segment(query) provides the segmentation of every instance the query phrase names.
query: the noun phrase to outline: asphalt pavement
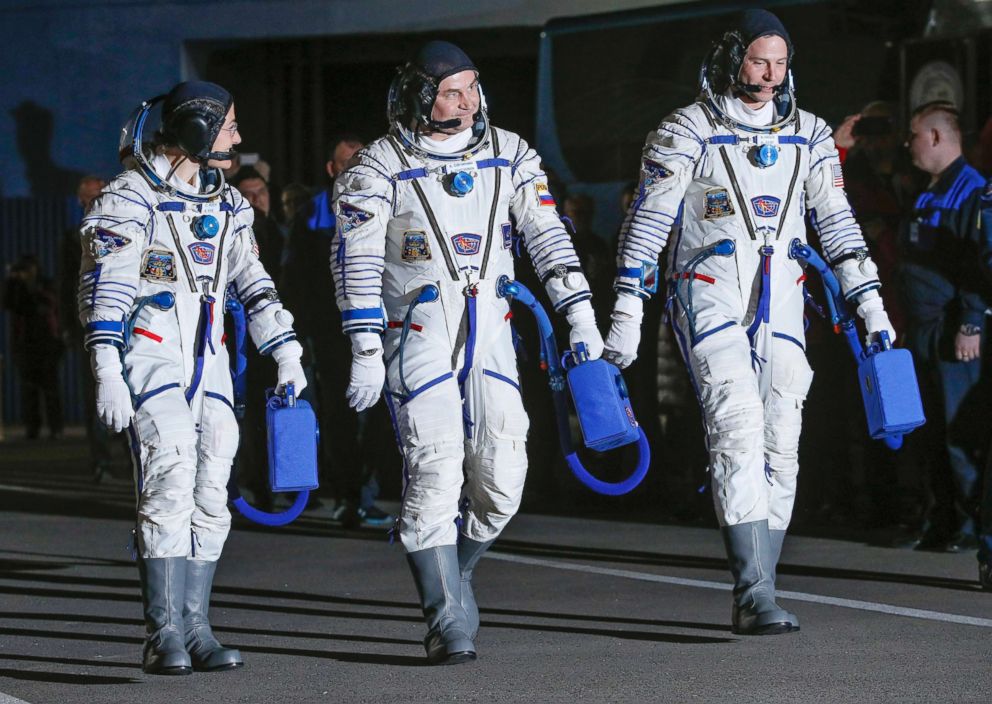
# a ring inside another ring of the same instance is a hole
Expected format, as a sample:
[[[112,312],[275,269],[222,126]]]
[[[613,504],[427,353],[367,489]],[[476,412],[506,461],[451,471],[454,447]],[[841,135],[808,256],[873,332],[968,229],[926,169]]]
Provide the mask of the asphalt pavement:
[[[7,441],[0,449],[0,704],[235,702],[731,702],[988,702],[992,696],[992,594],[978,590],[975,556],[887,549],[852,540],[789,536],[779,571],[780,600],[803,622],[799,633],[763,638],[738,637],[730,633],[730,580],[719,534],[715,529],[566,516],[519,515],[475,572],[482,617],[478,662],[454,667],[427,667],[422,654],[423,623],[400,545],[390,545],[382,528],[345,530],[330,521],[328,507],[308,513],[285,528],[262,528],[237,518],[217,575],[210,617],[220,639],[243,652],[247,666],[231,672],[174,677],[146,676],[140,667],[143,628],[136,570],[127,548],[133,523],[133,495],[129,480],[118,478],[95,484],[86,466],[84,443],[79,438],[51,442]]]

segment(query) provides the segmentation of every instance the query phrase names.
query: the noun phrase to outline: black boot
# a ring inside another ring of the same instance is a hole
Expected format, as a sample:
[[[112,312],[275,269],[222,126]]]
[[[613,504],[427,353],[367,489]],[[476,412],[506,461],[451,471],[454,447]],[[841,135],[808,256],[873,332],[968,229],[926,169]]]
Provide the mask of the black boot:
[[[214,636],[208,620],[208,612],[213,580],[217,565],[216,561],[192,560],[187,561],[187,575],[183,616],[185,624],[185,648],[188,652],[194,669],[198,671],[219,671],[239,668],[244,664],[239,650],[223,647]]]
[[[732,624],[733,633],[743,635],[773,635],[799,630],[799,623],[795,615],[779,607],[775,601],[775,576],[776,558],[781,548],[784,531],[769,531],[767,521],[763,520],[731,526],[725,526],[722,530],[731,570],[735,579]],[[777,534],[773,541],[772,532]]]
[[[477,635],[479,627],[479,613],[472,585],[473,570],[481,557],[489,548],[495,540],[480,542],[459,535],[458,558],[461,586],[461,603],[466,613],[469,637],[474,640]]]
[[[146,637],[143,654],[143,671],[148,674],[173,675],[189,675],[192,671],[192,664],[183,642],[183,626],[182,607],[186,576],[186,557],[176,558],[139,558],[138,563],[146,628]]]
[[[453,544],[408,553],[407,558],[416,583],[428,629],[424,642],[429,664],[444,665],[463,663],[476,658],[475,646],[470,636],[466,613],[461,603],[461,582],[459,573],[457,548]]]

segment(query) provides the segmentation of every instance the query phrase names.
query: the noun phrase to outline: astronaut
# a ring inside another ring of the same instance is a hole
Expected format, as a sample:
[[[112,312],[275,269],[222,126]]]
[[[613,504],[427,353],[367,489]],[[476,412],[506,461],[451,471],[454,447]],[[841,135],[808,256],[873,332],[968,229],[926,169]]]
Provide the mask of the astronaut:
[[[513,242],[517,230],[556,311],[567,315],[572,346],[584,343],[591,358],[599,358],[603,347],[590,302],[591,293],[568,234],[560,220],[537,154],[516,134],[490,126],[476,67],[465,53],[450,43],[435,41],[427,44],[399,72],[388,93],[390,132],[358,152],[356,163],[338,178],[335,189],[336,234],[330,259],[345,333],[351,336],[353,362],[347,396],[359,412],[375,403],[384,389],[404,460],[405,481],[401,513],[396,524],[419,594],[429,630],[424,644],[431,664],[451,664],[474,659],[479,617],[471,583],[474,566],[519,507],[527,465],[525,442],[529,421],[521,402],[509,302],[498,293],[500,277],[514,277]]]
[[[224,299],[229,283],[246,310],[250,335],[261,353],[270,354],[278,364],[278,383],[295,382],[298,393],[306,384],[299,361],[302,351],[292,327],[292,315],[282,307],[272,281],[260,263],[252,230],[253,210],[237,191],[224,183],[221,169],[229,166],[234,146],[240,143],[232,95],[216,84],[196,81],[177,84],[168,94],[142,104],[124,131],[133,167],[106,186],[80,227],[83,256],[80,275],[79,310],[97,384],[96,401],[99,419],[116,432],[129,427],[137,489],[136,545],[146,627],[143,668],[146,673],[171,675],[231,669],[243,665],[239,651],[223,647],[213,635],[207,616],[215,568],[230,528],[226,486],[238,444],[238,428],[232,408],[232,381],[224,338]],[[161,106],[161,127],[157,132],[148,127],[157,106]]]
[[[648,138],[643,152],[639,191],[623,223],[618,251],[617,299],[604,355],[624,368],[636,358],[644,301],[656,291],[658,254],[670,239],[667,283],[672,324],[703,411],[714,502],[734,580],[733,633],[752,635],[783,633],[800,629],[798,619],[775,603],[775,571],[795,499],[802,406],[814,375],[804,355],[804,267],[789,254],[792,240],[805,241],[807,214],[846,299],[856,305],[870,338],[885,330],[895,340],[878,291],[880,281],[844,192],[841,168],[829,127],[819,118],[796,107],[791,75],[792,43],[779,19],[765,10],[748,10],[711,50],[701,69],[701,94],[697,102],[668,116]]]

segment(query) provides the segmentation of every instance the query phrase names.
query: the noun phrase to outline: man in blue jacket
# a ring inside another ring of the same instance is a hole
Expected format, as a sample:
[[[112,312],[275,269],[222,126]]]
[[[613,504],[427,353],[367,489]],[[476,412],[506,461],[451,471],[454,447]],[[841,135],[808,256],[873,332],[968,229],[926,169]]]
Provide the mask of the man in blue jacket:
[[[983,390],[987,380],[982,373],[986,311],[989,302],[973,250],[978,239],[980,200],[986,180],[963,159],[957,109],[948,102],[933,102],[917,108],[911,119],[908,146],[915,165],[932,177],[926,190],[919,196],[903,238],[902,290],[906,298],[907,328],[905,342],[917,361],[926,410],[942,442],[929,461],[934,503],[930,510],[927,528],[916,542],[916,547],[959,552],[977,547],[975,517],[983,455],[987,444],[988,392]]]

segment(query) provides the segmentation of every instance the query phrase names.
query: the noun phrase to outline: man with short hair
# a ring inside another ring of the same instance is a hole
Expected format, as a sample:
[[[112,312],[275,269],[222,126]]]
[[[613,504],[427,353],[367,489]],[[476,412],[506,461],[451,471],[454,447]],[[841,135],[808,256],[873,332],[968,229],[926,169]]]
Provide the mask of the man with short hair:
[[[373,409],[357,415],[349,411],[344,394],[347,379],[336,372],[351,359],[348,340],[336,332],[341,326],[340,313],[318,297],[313,296],[313,291],[333,287],[331,272],[327,265],[335,224],[332,196],[335,179],[346,169],[363,142],[356,134],[344,133],[332,139],[325,168],[329,185],[310,200],[309,207],[301,212],[292,226],[285,265],[284,290],[287,302],[298,312],[299,330],[310,353],[311,368],[315,383],[311,393],[322,428],[320,459],[322,483],[336,501],[330,516],[348,529],[362,525],[387,527],[395,518],[375,503],[379,495],[377,445],[382,432],[388,432],[388,422],[382,409]]]
[[[135,540],[146,629],[142,669],[149,674],[177,675],[241,667],[241,653],[218,643],[207,616],[216,567],[230,529],[227,485],[239,435],[233,408],[232,376],[224,336],[224,303],[229,284],[244,308],[251,337],[258,350],[276,360],[278,386],[294,382],[299,392],[306,386],[290,312],[282,306],[272,280],[260,262],[252,230],[253,210],[240,194],[223,181],[222,169],[229,166],[234,147],[240,143],[233,96],[217,84],[193,80],[175,85],[165,97],[144,102],[123,132],[132,138],[130,151],[134,167],[108,184],[81,223],[80,236],[83,250],[79,290],[79,313],[96,383],[96,407],[99,418],[115,432],[129,428],[138,498]],[[155,130],[148,116],[161,104],[161,127]]]
[[[892,331],[879,296],[876,270],[844,193],[840,165],[829,127],[819,118],[797,108],[789,69],[793,53],[791,38],[776,16],[764,10],[747,10],[713,48],[703,64],[701,94],[697,102],[670,115],[648,137],[643,154],[639,191],[621,229],[615,286],[618,295],[604,356],[624,368],[636,359],[644,303],[657,288],[657,258],[672,234],[668,272],[673,326],[701,404],[707,437],[713,498],[735,583],[732,616],[732,632],[747,635],[767,635],[799,630],[798,619],[775,602],[775,572],[795,499],[802,406],[812,380],[804,346],[804,266],[790,255],[792,241],[805,242],[807,212],[846,298],[856,305],[870,336]]]
[[[977,547],[975,517],[990,410],[983,365],[986,310],[990,299],[985,294],[974,251],[985,179],[963,159],[958,112],[954,105],[940,100],[918,107],[912,115],[907,145],[914,164],[931,177],[928,187],[917,199],[903,238],[901,276],[908,320],[905,343],[916,359],[931,434],[941,441],[932,449],[929,465],[934,502],[923,533],[916,542],[920,548],[957,552]]]
[[[269,216],[271,208],[270,191],[266,178],[253,166],[246,166],[240,168],[230,180],[231,185],[236,187],[254,209],[264,216]]]
[[[406,468],[403,502],[396,528],[417,587],[428,628],[425,646],[430,664],[452,664],[474,659],[478,612],[471,583],[474,566],[519,508],[527,466],[525,446],[529,421],[522,404],[508,300],[500,294],[499,281],[514,278],[513,231],[517,227],[556,312],[564,314],[571,326],[570,343],[583,344],[592,360],[601,356],[602,342],[590,302],[591,293],[568,234],[560,220],[537,154],[516,134],[490,126],[476,66],[460,47],[433,40],[399,71],[390,88],[388,102],[389,133],[357,153],[356,163],[336,179],[334,209],[337,225],[331,261],[344,332],[350,336],[353,358],[347,396],[357,411],[372,407],[383,393],[392,415]]]

